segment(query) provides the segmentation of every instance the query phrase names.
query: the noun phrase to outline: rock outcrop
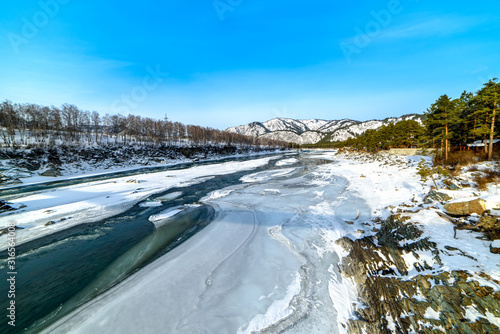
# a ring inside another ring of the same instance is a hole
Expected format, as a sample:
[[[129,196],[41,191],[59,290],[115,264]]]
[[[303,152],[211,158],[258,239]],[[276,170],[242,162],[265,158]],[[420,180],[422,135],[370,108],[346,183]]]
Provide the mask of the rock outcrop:
[[[437,190],[432,190],[425,196],[424,200],[424,204],[432,204],[434,201],[439,202],[448,201],[452,199],[450,196],[444,193],[436,191]]]
[[[481,199],[475,199],[473,200],[466,201],[447,203],[444,206],[444,210],[445,208],[447,214],[454,216],[468,216],[474,214],[482,215],[486,210],[485,202]]]
[[[340,268],[343,274],[356,282],[360,299],[364,306],[356,309],[357,319],[348,320],[348,329],[350,333],[371,333],[375,334],[390,333],[443,333],[500,333],[500,328],[488,320],[487,314],[494,317],[500,317],[500,293],[492,288],[479,283],[469,272],[461,271],[443,272],[431,275],[425,269],[431,269],[424,260],[413,263],[405,263],[403,255],[414,250],[429,250],[434,256],[434,260],[439,263],[439,251],[434,243],[426,239],[422,239],[418,227],[397,214],[383,222],[376,236],[369,236],[353,241],[345,237],[337,241],[349,254],[343,258]],[[412,266],[423,273],[412,277],[406,276],[408,266]],[[484,273],[480,279],[500,284]],[[478,313],[473,317],[468,312],[469,307],[476,309]],[[405,246],[400,246],[402,240]]]
[[[48,177],[55,177],[60,176],[62,175],[59,169],[59,168],[56,167],[52,165],[53,166],[49,166],[43,173],[40,173],[41,176]]]
[[[12,204],[5,201],[0,199],[0,213],[8,211],[12,211],[17,209],[9,205]]]

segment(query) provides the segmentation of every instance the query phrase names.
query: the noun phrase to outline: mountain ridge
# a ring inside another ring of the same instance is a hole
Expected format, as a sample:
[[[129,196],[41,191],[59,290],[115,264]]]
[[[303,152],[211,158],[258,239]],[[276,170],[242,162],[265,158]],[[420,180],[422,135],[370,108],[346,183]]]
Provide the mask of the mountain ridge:
[[[359,135],[370,129],[377,129],[384,125],[391,123],[396,123],[405,120],[415,120],[421,123],[424,115],[416,114],[409,114],[398,117],[388,117],[382,120],[375,119],[364,121],[351,120],[346,118],[338,120],[310,119],[295,119],[278,117],[264,122],[254,122],[243,125],[228,128],[226,131],[241,134],[272,139],[282,140],[299,144],[314,144],[320,141],[342,141]]]

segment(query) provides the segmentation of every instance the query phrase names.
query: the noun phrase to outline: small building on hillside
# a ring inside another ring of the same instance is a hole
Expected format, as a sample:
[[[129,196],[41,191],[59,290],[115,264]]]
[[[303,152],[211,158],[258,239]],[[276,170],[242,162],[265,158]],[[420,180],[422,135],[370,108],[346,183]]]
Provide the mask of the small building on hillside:
[[[478,140],[470,144],[467,144],[468,147],[473,148],[484,148],[485,143],[481,140]],[[496,149],[500,148],[500,139],[493,139],[493,143],[494,149]],[[486,140],[486,145],[489,145],[489,140],[490,139]]]

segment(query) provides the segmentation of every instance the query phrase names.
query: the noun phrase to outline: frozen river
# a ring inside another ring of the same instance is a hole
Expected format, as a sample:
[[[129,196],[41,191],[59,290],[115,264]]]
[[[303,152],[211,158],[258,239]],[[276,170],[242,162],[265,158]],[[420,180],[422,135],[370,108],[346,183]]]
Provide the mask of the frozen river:
[[[335,162],[322,160],[317,156],[304,153],[265,160],[265,164],[212,175],[208,166],[206,175],[196,174],[197,181],[156,193],[118,215],[99,222],[85,232],[77,231],[80,225],[66,232],[53,243],[36,244],[26,255],[26,272],[40,270],[59,264],[67,269],[58,274],[54,287],[57,300],[38,316],[33,333],[45,327],[45,333],[325,333],[344,332],[343,324],[348,316],[355,293],[352,283],[342,278],[337,267],[342,251],[333,241],[356,230],[344,221],[366,220],[370,214],[369,208],[354,192],[346,191],[347,180],[335,174]],[[78,276],[75,265],[66,265],[72,255],[82,259],[78,269],[83,275],[74,288],[57,290],[62,284],[73,285],[72,276]],[[43,307],[40,300],[51,299],[52,291],[41,291],[37,307]],[[84,276],[89,269],[92,275]],[[81,255],[84,249],[89,255]],[[36,286],[25,285],[32,290]]]

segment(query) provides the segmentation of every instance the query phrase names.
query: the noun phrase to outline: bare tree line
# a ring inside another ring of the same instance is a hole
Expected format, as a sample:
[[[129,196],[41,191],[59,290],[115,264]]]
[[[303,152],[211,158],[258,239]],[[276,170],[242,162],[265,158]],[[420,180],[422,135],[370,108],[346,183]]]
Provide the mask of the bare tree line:
[[[72,104],[64,104],[60,107],[52,106],[48,107],[30,103],[18,104],[6,100],[0,104],[0,137],[2,146],[14,148],[27,145],[34,146],[50,146],[64,143],[65,144],[130,144],[135,143],[147,145],[226,145],[288,147],[290,143],[269,139],[252,137],[211,128],[194,125],[185,125],[179,122],[172,122],[166,118],[161,120],[133,115],[126,116],[118,114],[101,116],[98,112],[83,110]]]

